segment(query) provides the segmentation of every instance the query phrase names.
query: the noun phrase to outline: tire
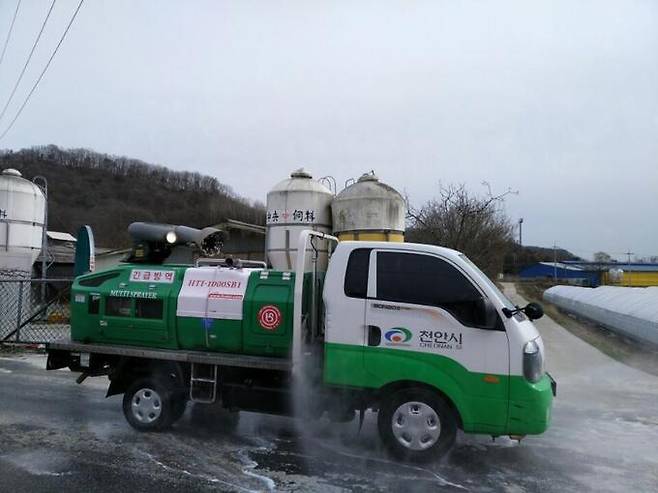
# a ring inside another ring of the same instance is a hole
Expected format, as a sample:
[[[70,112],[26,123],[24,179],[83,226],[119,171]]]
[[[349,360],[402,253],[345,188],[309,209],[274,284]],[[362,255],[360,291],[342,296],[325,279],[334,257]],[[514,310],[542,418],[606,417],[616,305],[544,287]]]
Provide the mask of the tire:
[[[123,410],[125,418],[132,427],[139,431],[159,431],[169,428],[175,419],[176,413],[175,393],[170,386],[166,384],[165,380],[153,377],[139,378],[129,386],[124,395],[123,402]]]
[[[424,388],[417,387],[399,390],[385,397],[381,404],[378,415],[378,427],[380,436],[390,453],[397,459],[413,462],[426,462],[439,457],[446,453],[455,442],[457,425],[453,411],[442,397],[437,393]]]

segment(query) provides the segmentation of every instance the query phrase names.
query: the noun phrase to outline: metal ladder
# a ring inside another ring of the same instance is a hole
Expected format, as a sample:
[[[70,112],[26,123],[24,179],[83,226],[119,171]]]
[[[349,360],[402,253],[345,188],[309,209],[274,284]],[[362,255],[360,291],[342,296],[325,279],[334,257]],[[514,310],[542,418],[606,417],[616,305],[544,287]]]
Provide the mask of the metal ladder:
[[[191,363],[190,391],[190,400],[194,402],[205,403],[214,403],[216,399],[217,381],[218,370],[216,365],[196,363]]]

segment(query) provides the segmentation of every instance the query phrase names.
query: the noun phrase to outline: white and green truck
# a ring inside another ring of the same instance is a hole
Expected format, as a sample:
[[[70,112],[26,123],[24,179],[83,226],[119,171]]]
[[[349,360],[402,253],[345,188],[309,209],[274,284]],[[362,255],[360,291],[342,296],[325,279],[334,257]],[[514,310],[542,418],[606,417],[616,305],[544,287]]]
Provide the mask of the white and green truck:
[[[327,417],[344,422],[368,410],[376,410],[380,437],[393,455],[410,460],[426,460],[445,452],[454,442],[458,427],[467,433],[519,436],[543,433],[549,425],[556,383],[544,369],[545,352],[541,337],[531,320],[542,316],[541,307],[533,303],[522,309],[513,305],[489,279],[463,254],[449,249],[423,244],[336,240],[333,236],[308,230],[300,235],[296,271],[274,271],[254,263],[200,261],[194,266],[151,263],[147,258],[76,278],[71,294],[71,339],[48,344],[48,369],[69,368],[86,376],[108,375],[110,383],[107,395],[124,394],[123,409],[128,422],[139,430],[161,430],[173,424],[183,413],[187,402],[216,403],[227,409],[292,415],[303,414],[300,419]],[[326,272],[304,272],[317,240],[334,244]]]

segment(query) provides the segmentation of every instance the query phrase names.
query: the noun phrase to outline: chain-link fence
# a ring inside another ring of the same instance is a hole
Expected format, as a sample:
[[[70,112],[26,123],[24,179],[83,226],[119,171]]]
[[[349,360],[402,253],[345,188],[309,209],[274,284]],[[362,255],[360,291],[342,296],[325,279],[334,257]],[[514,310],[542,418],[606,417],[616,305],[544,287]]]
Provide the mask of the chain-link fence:
[[[0,342],[29,343],[44,343],[70,336],[70,319],[69,296],[72,279],[35,279],[13,280],[0,279]]]

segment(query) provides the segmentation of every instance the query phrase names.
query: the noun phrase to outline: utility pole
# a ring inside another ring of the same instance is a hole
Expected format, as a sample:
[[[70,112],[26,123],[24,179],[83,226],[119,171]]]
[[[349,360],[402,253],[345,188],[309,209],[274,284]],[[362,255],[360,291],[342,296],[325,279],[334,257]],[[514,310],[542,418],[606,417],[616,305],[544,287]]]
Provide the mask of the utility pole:
[[[634,252],[631,252],[629,248],[629,251],[625,252],[625,256],[626,254],[628,257],[628,263],[627,261],[628,269],[627,267],[628,273],[628,286],[632,286],[631,277],[631,272],[630,268],[631,260],[631,255],[634,255]]]
[[[525,219],[521,218],[518,220],[519,230],[519,245],[521,246],[523,245],[522,238],[522,225],[524,220]]]

